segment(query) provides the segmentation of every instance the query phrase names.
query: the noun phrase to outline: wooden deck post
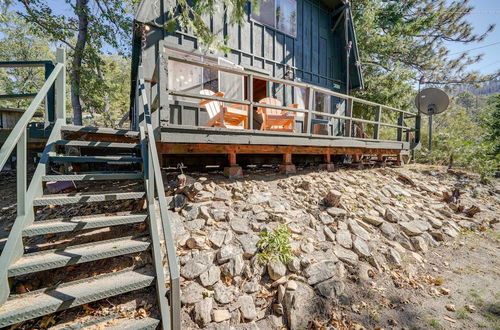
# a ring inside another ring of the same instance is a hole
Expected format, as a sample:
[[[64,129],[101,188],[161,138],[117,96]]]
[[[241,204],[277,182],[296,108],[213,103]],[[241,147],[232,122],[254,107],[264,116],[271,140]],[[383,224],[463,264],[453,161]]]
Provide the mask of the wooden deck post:
[[[290,153],[284,153],[283,156],[283,163],[280,165],[279,170],[281,173],[290,174],[296,173],[296,168],[294,164],[292,162],[292,154]]]
[[[231,179],[235,179],[240,178],[243,176],[242,168],[237,164],[236,159],[236,152],[232,151],[228,154],[229,167],[225,167],[224,170],[224,175],[229,178]]]
[[[326,153],[322,156],[324,156],[324,163],[320,164],[319,169],[322,170],[330,171],[334,171],[334,165],[331,161],[331,155],[330,153]]]
[[[346,101],[346,112],[345,116],[351,118],[345,120],[345,128],[344,133],[345,131],[345,137],[351,137],[352,135],[352,128],[353,104],[353,100],[354,99],[350,98]]]

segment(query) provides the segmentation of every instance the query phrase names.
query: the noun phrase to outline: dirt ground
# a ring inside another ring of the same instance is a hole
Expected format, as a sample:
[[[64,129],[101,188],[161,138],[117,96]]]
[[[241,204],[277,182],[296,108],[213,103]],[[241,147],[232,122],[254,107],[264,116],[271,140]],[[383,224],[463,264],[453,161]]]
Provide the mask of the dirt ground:
[[[339,300],[338,309],[335,314],[337,319],[332,320],[332,324],[346,324],[348,328],[362,329],[361,325],[368,329],[500,329],[500,224],[483,232],[463,232],[458,238],[449,240],[439,247],[430,249],[422,259],[404,260],[406,270],[396,269],[386,273],[374,274],[369,279],[356,273],[349,275],[345,293]],[[0,173],[0,252],[10,227],[15,218],[16,188],[15,173]],[[320,324],[317,329],[327,329]],[[497,209],[495,218],[499,214]]]

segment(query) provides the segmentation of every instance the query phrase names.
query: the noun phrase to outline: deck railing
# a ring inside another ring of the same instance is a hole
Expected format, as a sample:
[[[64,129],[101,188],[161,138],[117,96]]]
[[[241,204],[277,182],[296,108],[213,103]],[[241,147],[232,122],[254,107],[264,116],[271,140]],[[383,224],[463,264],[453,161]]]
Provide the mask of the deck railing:
[[[396,141],[410,142],[410,133],[415,132],[415,138],[411,141],[414,145],[418,144],[419,136],[419,118],[418,114],[389,106],[365,100],[337,92],[311,84],[272,77],[263,74],[240,70],[235,68],[198,61],[188,58],[170,55],[165,55],[166,62],[173,61],[241,76],[247,78],[246,89],[247,99],[239,100],[174,90],[169,87],[167,91],[168,95],[178,97],[200,100],[211,100],[246,106],[248,110],[248,129],[253,131],[253,107],[260,107],[304,114],[305,126],[302,133],[313,136],[311,121],[318,116],[332,120],[336,119],[343,122],[343,134],[334,138],[360,138],[371,141],[394,141],[381,139],[381,128],[385,127],[397,130]],[[286,106],[263,104],[253,99],[253,83],[254,79],[262,80],[273,83],[306,89],[306,97],[304,109]],[[313,99],[314,93],[320,93],[337,98],[345,102],[345,114],[339,114],[317,111]],[[374,120],[367,119],[354,115],[354,104],[375,107]],[[368,124],[374,126],[371,137],[355,136],[355,125]],[[396,119],[396,124],[383,120],[383,111],[388,111],[392,120]],[[407,119],[415,119],[415,127],[411,127],[406,124]]]
[[[168,211],[158,155],[151,118],[150,108],[145,89],[142,67],[139,67],[136,91],[135,105],[138,118],[144,165],[144,175],[149,213],[149,225],[151,233],[153,248],[153,260],[156,272],[156,281],[159,304],[162,321],[162,325],[164,329],[181,329],[180,302],[180,273],[177,261],[176,250],[172,231],[171,227],[172,223]],[[157,200],[165,244],[170,280],[170,304],[168,301],[166,295],[165,281],[159,237],[158,226],[156,219],[156,200]]]

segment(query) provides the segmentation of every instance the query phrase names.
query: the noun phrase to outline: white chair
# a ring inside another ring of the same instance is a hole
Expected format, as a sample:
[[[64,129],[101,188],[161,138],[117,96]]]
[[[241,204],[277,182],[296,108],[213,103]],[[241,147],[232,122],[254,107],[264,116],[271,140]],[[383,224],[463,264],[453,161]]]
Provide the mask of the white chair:
[[[210,119],[205,125],[209,127],[217,126],[226,128],[245,129],[248,127],[248,115],[247,106],[236,104],[225,107],[223,102],[214,100],[203,100],[198,104],[206,109]],[[200,94],[215,97],[224,97],[224,92],[214,92],[206,89],[200,91]]]

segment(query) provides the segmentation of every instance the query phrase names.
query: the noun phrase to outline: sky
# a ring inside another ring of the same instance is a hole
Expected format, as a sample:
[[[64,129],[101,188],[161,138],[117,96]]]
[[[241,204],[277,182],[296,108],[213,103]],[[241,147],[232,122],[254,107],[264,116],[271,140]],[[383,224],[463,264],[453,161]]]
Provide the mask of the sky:
[[[450,50],[450,53],[459,55],[463,52],[469,50],[471,55],[484,54],[483,60],[470,66],[470,71],[478,71],[482,74],[490,74],[500,69],[500,0],[469,0],[471,4],[474,8],[468,19],[472,24],[476,33],[480,34],[487,30],[490,24],[497,24],[496,29],[492,32],[481,42],[465,44],[453,42],[447,44]],[[57,5],[53,7],[58,14],[72,14],[64,0],[50,0],[50,2]],[[14,8],[19,8],[20,5],[14,2]],[[113,52],[113,49],[104,49],[108,52]]]
[[[463,52],[474,48],[485,47],[478,49],[472,50],[468,53],[472,55],[484,54],[482,61],[470,66],[471,70],[480,72],[483,74],[490,74],[500,69],[500,0],[470,0],[470,5],[474,7],[473,11],[468,17],[468,21],[471,22],[475,32],[479,34],[485,32],[490,24],[497,24],[495,30],[488,35],[483,41],[475,43],[464,44],[453,42],[448,44],[451,54]]]

